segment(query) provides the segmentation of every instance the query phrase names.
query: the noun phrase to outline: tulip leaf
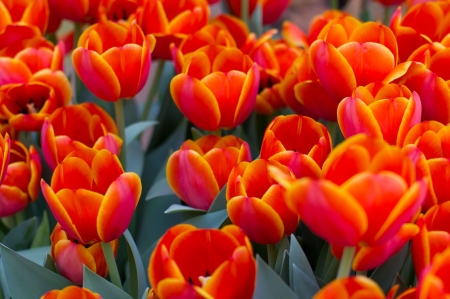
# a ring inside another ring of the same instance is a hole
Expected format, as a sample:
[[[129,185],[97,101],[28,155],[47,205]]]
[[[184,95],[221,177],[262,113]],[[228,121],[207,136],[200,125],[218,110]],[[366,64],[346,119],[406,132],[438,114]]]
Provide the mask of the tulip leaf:
[[[287,284],[291,283],[290,282],[289,273],[290,262],[289,261],[289,255],[288,251],[285,250],[283,254],[283,258],[282,260],[281,267],[279,275],[282,280]]]
[[[315,276],[313,271],[312,270],[308,260],[305,254],[297,240],[294,234],[292,234],[290,240],[291,241],[289,254],[290,258],[291,267],[290,270],[290,276],[292,280],[293,278],[293,269],[294,264],[296,266],[313,281],[315,282]]]
[[[194,140],[200,139],[201,137],[205,136],[205,134],[195,127],[191,127],[191,131],[193,139]]]
[[[37,264],[42,265],[43,261],[44,261],[46,256],[50,251],[50,246],[43,246],[45,247],[41,247],[30,249],[25,250],[17,251],[17,253],[31,261],[35,262]]]
[[[130,293],[133,298],[138,299],[139,295],[144,291],[146,287],[144,266],[137,248],[133,238],[128,230],[124,231],[124,236],[126,240],[129,260],[130,270]]]
[[[134,99],[126,100],[122,100],[123,102],[124,115],[125,125],[126,127],[130,126],[138,121],[139,119],[137,104],[136,105],[137,101],[133,98]],[[127,144],[127,143],[124,139],[124,143]],[[129,134],[125,134],[126,137]],[[127,133],[127,131],[124,132]]]
[[[173,204],[163,213],[168,214],[172,213],[189,212],[201,213],[203,214],[207,212],[204,210],[193,208],[192,207],[178,204]]]
[[[15,251],[30,248],[37,229],[37,221],[36,216],[32,218],[28,219],[21,223],[9,232],[5,237],[2,242],[6,246],[10,248]]]
[[[284,236],[278,245],[278,249],[275,266],[274,269],[276,273],[280,274],[281,269],[285,254],[285,252],[288,252],[289,250],[290,245],[287,236]]]
[[[125,128],[125,140],[124,142],[125,146],[129,146],[133,140],[139,136],[142,132],[159,123],[156,121],[140,121],[142,122],[137,122],[130,125]]]
[[[149,288],[146,288],[145,292],[143,294],[141,299],[147,299],[148,297]]]
[[[170,195],[174,194],[174,193],[168,184],[167,179],[167,178],[163,177],[165,178],[161,179],[155,183],[153,185],[150,189],[147,195],[146,200],[150,200],[158,197]]]
[[[297,299],[297,297],[284,281],[262,260],[262,259],[258,254],[257,258],[257,277],[254,295],[253,296],[254,299],[271,299],[275,298],[292,299]]]
[[[214,200],[209,209],[208,212],[209,213],[215,212],[226,209],[227,206],[226,193],[227,184],[225,184]]]
[[[414,267],[411,254],[409,254],[404,264],[400,273],[401,278],[405,283],[407,286],[411,286],[414,285],[414,281],[416,278]]]
[[[2,261],[0,256],[0,283],[1,289],[0,291],[4,297],[5,298],[9,299],[11,297],[8,286],[6,280],[6,274],[4,270]]]
[[[100,276],[93,272],[88,268],[84,264],[84,270],[83,287],[87,288],[96,293],[101,294],[102,298],[115,299],[132,299],[132,297],[119,288]]]
[[[340,262],[336,257],[332,256],[332,259],[325,273],[324,278],[323,280],[327,283],[328,283],[335,279],[338,271],[339,263]]]
[[[374,270],[374,271],[370,277],[373,280],[378,283],[386,294],[392,286],[397,273],[399,273],[407,257],[409,250],[409,246],[407,243],[401,250],[390,258],[383,264]]]
[[[126,169],[127,172],[133,172],[141,176],[142,174],[143,169],[144,165],[144,154],[141,148],[141,146],[138,140],[134,140],[128,147],[126,152],[127,156],[127,160]]]
[[[228,216],[227,210],[220,210],[220,211],[209,213],[192,218],[188,219],[182,223],[193,225],[198,228],[218,228],[227,220]]]
[[[0,245],[1,253],[1,258],[6,276],[6,280],[9,291],[12,298],[17,298],[38,299],[47,292],[54,289],[61,289],[73,284],[70,281],[35,263],[22,256],[2,244]],[[26,283],[26,287],[24,287],[24,283]]]
[[[45,246],[49,246],[50,244],[50,229],[49,222],[47,214],[48,213],[44,210],[41,222],[36,232],[36,234],[32,242],[31,247],[31,248],[35,248]]]
[[[44,267],[57,274],[59,274],[58,270],[54,261],[51,255],[49,254],[47,254],[44,261]]]
[[[329,252],[329,246],[327,242],[326,241],[323,245],[318,258],[315,271],[315,275],[318,277],[319,277],[323,278],[324,274],[324,273],[326,270],[326,263]]]
[[[308,275],[294,264],[292,266],[292,282],[291,287],[299,299],[311,299],[320,289],[315,278],[311,279],[309,275]]]
[[[258,2],[249,21],[249,26],[250,32],[254,32],[257,36],[261,36],[263,32],[262,12],[262,4]]]

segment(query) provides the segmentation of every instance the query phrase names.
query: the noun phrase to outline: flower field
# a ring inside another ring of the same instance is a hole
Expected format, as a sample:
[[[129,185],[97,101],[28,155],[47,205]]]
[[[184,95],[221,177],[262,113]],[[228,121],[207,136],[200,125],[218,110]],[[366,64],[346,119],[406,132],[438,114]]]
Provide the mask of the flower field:
[[[0,299],[274,299],[450,299],[450,0],[375,0],[384,10],[383,20],[378,20],[369,1],[362,1],[361,15],[351,15],[341,8],[345,1],[330,1],[329,9],[314,17],[306,31],[283,17],[292,0],[0,0]]]

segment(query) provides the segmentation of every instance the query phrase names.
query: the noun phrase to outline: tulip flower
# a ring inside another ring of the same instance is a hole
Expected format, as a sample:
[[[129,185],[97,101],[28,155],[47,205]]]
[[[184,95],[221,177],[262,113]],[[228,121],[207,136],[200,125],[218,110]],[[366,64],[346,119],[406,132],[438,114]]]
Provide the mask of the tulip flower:
[[[152,56],[157,59],[163,59],[168,60],[172,59],[170,49],[172,43],[177,46],[190,34],[195,33],[208,23],[210,12],[209,6],[207,0],[189,0],[185,1],[171,0],[144,0],[144,4],[137,11],[134,18],[142,29],[145,34],[153,34],[156,40],[156,46]]]
[[[384,78],[383,83],[395,83],[405,85],[409,90],[417,92],[420,98],[422,106],[422,121],[427,120],[435,120],[444,123],[450,122],[450,89],[444,80],[431,71],[427,69],[425,65],[415,62],[405,62],[396,67]]]
[[[39,181],[41,178],[42,170],[40,158],[39,154],[32,145],[28,150],[24,145],[18,141],[14,140],[9,141],[9,137],[6,136],[5,139],[0,140],[3,160],[2,174],[3,181],[0,187],[0,217],[10,216],[26,208],[27,204],[37,200],[39,193]],[[7,156],[9,154],[9,164]]]
[[[99,294],[91,292],[91,291],[85,288],[80,287],[76,286],[69,286],[61,290],[54,290],[50,291],[43,295],[40,299],[58,299],[75,298],[96,299],[102,299],[102,298]]]
[[[233,298],[248,299],[252,298],[255,285],[256,271],[256,266],[250,242],[243,232],[237,227],[233,225],[226,226],[221,229],[196,229],[193,225],[181,224],[169,229],[161,238],[153,251],[148,268],[148,276],[154,292],[159,299],[176,298],[214,298],[218,299]]]
[[[2,21],[0,24],[0,34],[1,40],[7,37],[12,37],[11,35],[14,26],[21,26],[21,31],[17,31],[23,34],[21,37],[30,38],[29,34],[34,35],[34,32],[37,28],[37,33],[45,33],[48,24],[49,12],[48,2],[44,0],[27,0],[23,1],[2,1],[0,4],[0,18]],[[19,38],[19,35],[14,38]]]
[[[239,49],[220,46],[206,46],[191,54],[183,67],[183,71],[172,79],[170,86],[170,92],[175,103],[182,113],[196,126],[204,130],[215,131],[219,128],[231,129],[242,123],[250,114],[255,104],[259,83],[259,72],[256,65],[248,56],[243,54]]]
[[[95,22],[97,16],[99,5],[101,0],[74,0],[69,2],[62,0],[48,0],[50,9],[55,16],[59,18],[70,20],[76,22]]]
[[[155,40],[151,35],[145,36],[139,26],[134,22],[130,25],[128,29],[123,26],[110,21],[105,21],[91,26],[83,32],[78,42],[78,47],[73,51],[72,60],[75,69],[79,77],[90,91],[95,95],[103,100],[113,102],[117,101],[121,98],[132,98],[141,90],[147,81],[150,69],[151,61],[151,52],[153,49]]]
[[[295,178],[294,174],[285,166],[274,160],[269,160],[259,159],[250,163],[246,162],[241,162],[235,166],[229,176],[226,193],[227,205],[228,214],[232,222],[240,227],[252,241],[262,244],[275,244],[279,242],[283,236],[292,234],[296,229],[299,221],[298,216],[288,209],[285,202],[285,189],[274,181],[269,174],[269,167],[276,167],[286,176],[290,178]]]
[[[365,133],[371,136],[382,138],[392,145],[397,145],[402,146],[405,137],[407,133],[412,127],[420,122],[422,111],[421,102],[417,93],[411,93],[408,88],[402,85],[373,83],[365,87],[358,87],[353,93],[352,97],[347,97],[339,103],[337,112],[339,125],[345,138],[352,136],[359,133]]]
[[[106,149],[114,154],[118,155],[120,151],[123,141],[118,135],[117,128],[113,120],[108,113],[98,106],[92,103],[83,103],[81,104],[58,108],[49,118],[45,120],[41,133],[41,144],[44,158],[51,169],[55,169],[58,164],[60,164],[69,153],[76,149],[85,148],[92,148],[97,150]]]
[[[270,123],[265,132],[262,143],[260,157],[263,159],[273,159],[287,166],[292,170],[297,178],[302,177],[301,172],[305,168],[300,164],[295,166],[299,160],[312,161],[308,163],[315,163],[320,169],[332,148],[331,138],[325,126],[306,116],[292,115],[286,116],[278,116]],[[285,164],[286,159],[290,163]]]
[[[61,225],[57,223],[50,238],[51,242],[51,255],[55,263],[59,273],[77,285],[83,285],[83,267],[84,265],[99,276],[106,277],[107,273],[107,267],[105,258],[100,243],[88,244],[84,244],[77,241],[71,237],[62,229]],[[110,243],[115,256],[117,255],[118,249],[118,238]]]
[[[424,270],[419,278],[419,281],[417,287],[417,298],[423,299],[444,298],[450,298],[450,293],[447,287],[448,283],[448,274],[450,270],[450,247],[443,252],[436,255],[431,265],[425,270]]]
[[[3,182],[5,178],[6,175],[10,157],[11,141],[8,133],[5,133],[1,132],[0,137],[0,187]]]
[[[120,22],[124,21],[125,23],[130,19],[140,6],[142,6],[144,1],[142,0],[100,0],[98,11],[100,21],[106,19],[111,21]]]
[[[120,237],[127,228],[137,205],[142,189],[140,178],[137,174],[130,172],[125,173],[117,157],[105,149],[98,151],[94,149],[85,148],[76,150],[69,154],[54,170],[50,187],[45,181],[41,179],[41,188],[45,198],[56,219],[67,234],[81,243],[90,244],[97,242],[110,242]],[[79,208],[88,206],[89,209]]]
[[[256,0],[246,0],[248,3],[248,12],[250,17],[252,15],[258,3],[261,5],[262,11],[262,21],[264,25],[271,24],[275,22],[283,13],[289,5],[291,1],[289,0],[273,1],[275,0],[264,0],[260,1]],[[238,16],[242,18],[241,13],[241,2],[244,0],[225,0],[233,13]]]
[[[332,298],[347,299],[366,298],[375,299],[385,299],[385,295],[381,288],[372,280],[364,276],[355,276],[353,277],[343,278],[335,280],[330,283],[320,290],[312,299],[328,299]]]
[[[179,150],[173,153],[169,158],[166,169],[168,183],[172,190],[189,206],[199,209],[208,210],[214,199],[226,183],[229,175],[233,167],[238,163],[244,161],[251,162],[251,156],[248,144],[242,140],[231,135],[222,138],[214,135],[207,135],[195,141],[189,140],[184,142]]]

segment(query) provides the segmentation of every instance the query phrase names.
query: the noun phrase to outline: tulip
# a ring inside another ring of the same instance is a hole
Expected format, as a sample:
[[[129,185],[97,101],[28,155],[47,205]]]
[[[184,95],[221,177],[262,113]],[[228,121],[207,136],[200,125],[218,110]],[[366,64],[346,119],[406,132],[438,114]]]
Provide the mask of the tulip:
[[[343,278],[332,281],[331,283],[327,285],[314,296],[313,299],[329,299],[333,298],[346,299],[368,298],[373,299],[385,299],[384,293],[378,285],[372,280],[364,276],[355,276],[353,277]]]
[[[172,43],[177,46],[190,34],[195,33],[208,23],[210,12],[209,6],[207,0],[189,0],[185,1],[171,0],[145,0],[143,5],[137,11],[135,15],[135,19],[142,29],[145,34],[153,34],[156,40],[156,46],[153,54],[153,58],[169,60],[172,59],[170,49]]]
[[[96,299],[102,299],[102,298],[99,294],[91,292],[91,291],[85,288],[80,287],[76,286],[69,286],[61,290],[54,290],[50,291],[43,295],[40,299],[58,299],[75,298]]]
[[[306,116],[292,115],[287,116],[278,116],[270,123],[265,132],[262,143],[260,157],[263,159],[273,159],[289,167],[294,173],[297,178],[302,177],[301,171],[306,167],[301,164],[297,164],[300,160],[311,161],[307,163],[316,163],[317,167],[321,168],[332,148],[331,138],[325,126]],[[285,164],[286,158],[289,162]]]
[[[273,180],[269,173],[269,167],[276,167],[286,176],[290,178],[295,178],[294,174],[285,166],[274,160],[269,160],[259,159],[250,163],[246,162],[241,162],[234,167],[228,179],[228,183],[226,192],[227,206],[228,213],[231,221],[240,227],[252,241],[262,244],[275,244],[279,242],[283,236],[292,234],[296,229],[299,221],[298,216],[288,209],[284,200],[285,194],[284,188]]]
[[[70,20],[76,22],[94,22],[96,19],[99,6],[101,0],[74,0],[69,2],[62,0],[49,0],[49,4],[52,14],[59,18]]]
[[[262,21],[264,25],[271,24],[275,22],[283,13],[289,5],[291,1],[289,0],[276,1],[270,0],[264,0],[260,1],[256,0],[246,0],[248,4],[248,12],[250,17],[252,15],[258,3],[261,5],[262,11]],[[242,18],[241,13],[241,2],[245,0],[226,0],[227,3],[234,14]]]
[[[10,216],[26,208],[27,204],[37,200],[39,193],[39,181],[41,178],[42,169],[39,154],[32,145],[29,150],[19,141],[13,140],[9,141],[9,136],[0,141],[2,143],[3,159],[2,175],[3,181],[0,187],[0,217]],[[9,154],[9,164],[7,156]]]
[[[179,150],[173,153],[169,158],[166,169],[168,183],[172,190],[189,206],[199,209],[208,210],[214,199],[226,183],[229,175],[233,167],[238,163],[244,161],[251,162],[251,156],[248,144],[242,140],[231,135],[221,138],[214,135],[207,135],[195,141],[189,140],[184,142]]]
[[[149,74],[151,62],[151,52],[154,46],[155,39],[150,35],[145,37],[139,26],[133,22],[128,29],[123,26],[110,21],[105,21],[91,26],[83,32],[78,42],[78,47],[73,51],[72,60],[75,69],[79,77],[90,91],[95,95],[103,100],[113,102],[117,101],[121,98],[132,98],[142,89],[146,82]]]
[[[108,20],[118,22],[122,22],[126,23],[130,19],[140,6],[142,6],[144,1],[142,0],[101,0],[99,5],[98,12],[100,20]]]
[[[227,48],[220,46],[206,46],[191,54],[183,67],[183,71],[172,79],[170,86],[170,91],[175,103],[182,113],[196,126],[205,130],[214,131],[220,128],[232,129],[242,123],[250,114],[255,104],[259,83],[259,73],[257,67],[249,57],[236,48]]]
[[[161,238],[153,251],[148,268],[148,276],[154,292],[159,299],[174,298],[214,298],[219,299],[232,298],[251,299],[254,291],[256,274],[256,266],[250,242],[243,232],[237,227],[233,225],[226,226],[220,230],[216,229],[196,229],[193,225],[181,224],[169,229]]]
[[[352,136],[359,133],[365,133],[371,136],[382,138],[392,145],[397,145],[402,146],[405,137],[409,129],[420,122],[422,111],[421,102],[417,93],[411,93],[408,88],[402,85],[392,84],[384,84],[377,83],[362,87],[358,87],[353,93],[352,97],[347,97],[339,103],[337,112],[339,125],[345,138]]]
[[[54,170],[50,187],[45,181],[41,179],[41,188],[45,198],[56,219],[68,235],[82,243],[87,244],[98,242],[110,242],[120,237],[128,227],[142,191],[141,181],[137,174],[130,172],[125,173],[116,155],[105,149],[98,151],[94,149],[85,148],[76,150],[69,154]]]
[[[84,103],[82,104],[58,108],[49,118],[45,120],[41,133],[41,144],[44,158],[51,169],[55,169],[58,164],[60,164],[69,153],[76,149],[85,148],[92,148],[97,150],[106,149],[114,154],[118,155],[123,142],[122,138],[119,138],[116,126],[109,114],[100,107],[92,103]]]
[[[448,274],[450,270],[450,248],[443,252],[436,255],[431,265],[427,269],[423,271],[419,278],[419,281],[417,287],[417,298],[423,299],[444,298],[450,298],[450,293],[447,287],[449,278]]]
[[[57,223],[50,238],[51,240],[51,255],[55,263],[59,273],[77,285],[83,285],[83,267],[84,265],[99,276],[106,277],[107,273],[107,267],[105,258],[100,243],[89,244],[89,245],[81,243],[71,237],[62,229],[61,225]],[[118,250],[118,238],[110,243],[116,257]]]
[[[44,0],[26,0],[24,1],[2,1],[0,4],[0,18],[2,21],[0,24],[0,35],[2,39],[6,36],[1,36],[16,26],[21,26],[23,31],[30,33],[36,29],[41,33],[45,33],[48,24],[49,12],[48,2]]]
[[[0,137],[0,187],[3,182],[5,178],[7,172],[7,168],[9,163],[10,155],[11,141],[8,133],[1,132]],[[4,127],[2,127],[2,132],[4,129]]]

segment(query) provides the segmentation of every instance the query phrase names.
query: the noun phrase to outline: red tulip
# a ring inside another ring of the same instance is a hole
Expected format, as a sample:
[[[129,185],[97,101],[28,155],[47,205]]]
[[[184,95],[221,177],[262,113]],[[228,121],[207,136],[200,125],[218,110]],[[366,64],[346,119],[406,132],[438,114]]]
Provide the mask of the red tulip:
[[[355,299],[359,298],[374,299],[385,299],[384,293],[379,286],[375,282],[368,278],[363,276],[354,276],[356,277],[351,277],[339,279],[333,281],[317,293],[312,299],[329,299],[333,298],[346,299]]]
[[[74,150],[55,169],[50,186],[42,179],[41,186],[43,194],[55,217],[67,234],[82,243],[89,244],[102,241],[109,242],[120,237],[127,228],[130,222],[140,196],[142,187],[139,176],[131,172],[124,172],[117,156],[104,149],[100,151],[87,148]]]

